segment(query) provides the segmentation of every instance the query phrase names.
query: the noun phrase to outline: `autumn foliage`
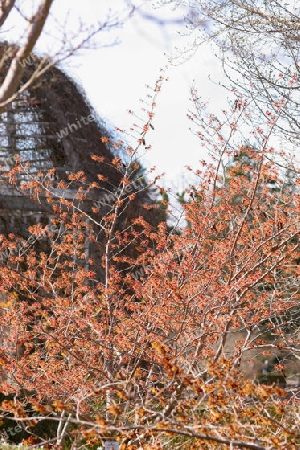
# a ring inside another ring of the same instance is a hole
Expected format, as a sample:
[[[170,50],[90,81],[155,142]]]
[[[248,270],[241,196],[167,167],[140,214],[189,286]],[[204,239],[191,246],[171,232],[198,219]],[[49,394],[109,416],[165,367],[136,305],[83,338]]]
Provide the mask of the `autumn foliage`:
[[[299,369],[300,354],[299,311],[299,175],[295,167],[289,166],[295,176],[289,184],[284,171],[275,161],[275,155],[268,144],[272,123],[268,125],[268,132],[258,131],[258,147],[231,145],[223,136],[220,124],[210,116],[206,130],[215,128],[219,144],[215,144],[212,162],[202,162],[195,172],[198,182],[186,190],[183,215],[189,225],[176,230],[162,221],[156,228],[140,216],[118,230],[114,227],[123,202],[116,202],[104,216],[91,213],[73,201],[54,195],[41,176],[29,187],[36,198],[46,197],[52,212],[50,221],[55,228],[44,227],[49,249],[39,253],[32,245],[20,254],[15,251],[1,267],[1,291],[5,299],[1,304],[2,333],[0,358],[2,374],[1,392],[7,396],[0,408],[1,417],[26,424],[26,430],[47,446],[56,445],[99,445],[106,440],[119,440],[122,449],[224,449],[297,449],[300,443],[299,399],[294,390],[273,384],[259,382],[257,373],[251,373],[251,364],[271,355],[283,355],[276,372],[286,378],[291,374],[291,364]],[[47,437],[36,432],[34,426],[46,418],[53,424]],[[86,240],[101,254],[101,268],[86,253]],[[18,248],[17,238],[12,235],[1,240],[1,248]],[[33,237],[41,232],[41,224],[29,229]],[[83,175],[79,173],[75,181],[84,183]],[[134,255],[125,251],[129,246],[135,249]],[[25,169],[19,163],[14,173]],[[97,248],[99,235],[105,238]],[[88,195],[79,197],[83,204]],[[233,110],[231,120],[238,120]],[[203,128],[198,124],[203,142]],[[36,422],[29,421],[34,412]],[[264,143],[259,145],[263,133]]]

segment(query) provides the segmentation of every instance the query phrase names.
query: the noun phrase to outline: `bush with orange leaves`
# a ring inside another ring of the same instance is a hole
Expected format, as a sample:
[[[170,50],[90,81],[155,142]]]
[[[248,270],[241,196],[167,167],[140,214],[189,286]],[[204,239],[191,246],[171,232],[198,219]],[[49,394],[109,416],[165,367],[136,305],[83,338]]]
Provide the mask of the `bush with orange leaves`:
[[[53,224],[64,223],[64,232],[50,236],[48,252],[38,253],[32,248],[21,255],[13,255],[1,270],[1,291],[7,295],[7,305],[2,307],[1,316],[8,329],[1,339],[2,394],[15,396],[13,402],[1,402],[0,417],[28,424],[27,431],[36,434],[30,423],[30,416],[35,410],[35,421],[47,419],[54,423],[55,434],[38,436],[41,445],[62,447],[71,441],[74,449],[86,444],[87,449],[116,439],[122,449],[223,449],[228,448],[262,450],[296,450],[300,444],[299,396],[295,390],[259,383],[248,376],[248,361],[261,352],[282,353],[286,361],[300,361],[300,329],[293,312],[299,308],[299,265],[299,188],[283,189],[284,180],[268,146],[269,132],[258,134],[259,151],[251,153],[251,162],[238,160],[226,166],[226,157],[231,162],[235,151],[222,136],[219,124],[210,117],[207,128],[215,126],[220,149],[219,156],[214,145],[213,163],[204,162],[196,172],[199,182],[192,187],[193,199],[184,205],[184,214],[190,225],[176,234],[163,222],[155,229],[141,217],[134,219],[122,230],[115,231],[115,222],[121,207],[117,204],[101,219],[47,192],[48,204],[53,208]],[[95,246],[101,229],[107,241],[102,251],[102,267],[106,279],[97,278],[98,269],[79,244],[88,240]],[[128,245],[136,246],[137,256],[131,258],[124,251]],[[289,367],[282,362],[279,368],[287,378]],[[138,279],[135,275],[136,267],[147,267]],[[42,180],[37,180],[40,198],[45,187]],[[298,186],[300,181],[296,168],[294,183]],[[279,189],[268,186],[270,178]],[[231,127],[231,133],[239,127]]]

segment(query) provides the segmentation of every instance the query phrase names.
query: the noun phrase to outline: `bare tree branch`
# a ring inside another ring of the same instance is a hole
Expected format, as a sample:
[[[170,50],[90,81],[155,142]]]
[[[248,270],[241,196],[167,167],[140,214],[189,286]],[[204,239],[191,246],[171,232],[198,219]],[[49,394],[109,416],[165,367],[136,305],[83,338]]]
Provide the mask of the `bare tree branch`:
[[[1,1],[0,12],[0,26],[1,28],[15,4],[15,0],[3,0]]]
[[[43,0],[40,5],[34,17],[32,18],[26,42],[17,52],[11,62],[8,72],[0,89],[0,104],[3,103],[13,95],[17,89],[25,69],[20,63],[29,56],[41,34],[47,18],[49,14],[50,8],[54,0]],[[4,111],[4,106],[0,107],[0,112]]]

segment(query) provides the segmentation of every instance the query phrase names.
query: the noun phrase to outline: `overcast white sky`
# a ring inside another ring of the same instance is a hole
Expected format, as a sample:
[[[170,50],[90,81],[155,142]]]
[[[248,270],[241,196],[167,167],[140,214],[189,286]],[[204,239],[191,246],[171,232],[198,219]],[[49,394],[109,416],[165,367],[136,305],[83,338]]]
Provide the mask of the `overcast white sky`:
[[[111,33],[107,38],[111,40],[113,35],[118,36],[121,42],[117,45],[87,52],[78,57],[68,61],[68,70],[81,84],[99,115],[121,129],[130,129],[133,118],[126,112],[130,109],[141,115],[143,105],[139,100],[145,98],[148,92],[146,85],[154,86],[160,74],[160,69],[166,65],[168,55],[174,52],[175,46],[182,48],[192,42],[192,38],[179,36],[179,32],[185,32],[185,26],[167,26],[163,28],[152,22],[144,20],[136,14],[124,27]],[[226,98],[226,91],[217,87],[208,79],[209,74],[216,80],[222,78],[219,62],[215,57],[211,49],[202,47],[191,59],[179,65],[171,67],[167,73],[170,80],[164,85],[158,100],[157,113],[153,123],[156,130],[149,132],[147,144],[152,144],[152,149],[143,157],[142,162],[149,166],[156,165],[158,172],[166,172],[166,178],[177,186],[182,184],[182,179],[186,177],[185,165],[196,166],[198,160],[206,156],[198,140],[189,130],[191,124],[186,115],[191,105],[189,101],[191,84],[195,78],[200,93],[209,101],[214,111],[224,109]],[[179,10],[172,11],[170,6],[155,12],[168,19],[182,17]],[[97,0],[89,0],[85,3],[91,5],[90,11]]]
[[[81,84],[93,106],[101,117],[112,125],[124,129],[129,129],[133,120],[127,111],[131,109],[141,116],[142,105],[140,99],[145,99],[148,92],[145,85],[154,86],[162,68],[168,63],[166,54],[172,54],[176,46],[183,49],[185,45],[190,45],[193,39],[179,36],[179,31],[184,32],[186,27],[177,25],[162,27],[135,14],[121,29],[116,29],[106,34],[100,33],[96,43],[108,44],[119,38],[120,44],[83,52],[78,56],[67,60],[62,67]],[[219,61],[214,57],[212,50],[208,47],[201,47],[193,57],[184,63],[170,68],[167,74],[170,80],[164,86],[158,100],[157,114],[154,120],[155,131],[151,131],[146,144],[152,144],[152,148],[140,161],[149,167],[156,164],[158,172],[166,172],[166,179],[178,186],[182,185],[182,179],[186,178],[184,165],[196,166],[199,159],[203,159],[206,155],[195,136],[189,130],[191,125],[186,116],[191,105],[189,101],[191,82],[196,81],[200,95],[210,102],[210,107],[216,112],[226,107],[226,91],[218,87],[207,78],[210,74],[216,82],[222,78]],[[70,44],[76,41],[76,31],[80,21],[90,27],[98,20],[102,20],[110,8],[112,13],[124,17],[124,0],[84,0],[55,1],[52,11],[52,17],[48,23],[48,33],[44,33],[37,46],[38,52],[50,54],[63,37],[70,40]],[[180,9],[173,11],[169,5],[155,12],[160,16],[169,19],[183,17]],[[20,36],[19,18],[15,16],[10,23],[11,28],[7,30],[5,38]],[[34,11],[37,0],[28,3],[28,8]],[[60,35],[62,27],[66,36]],[[69,10],[68,21],[65,16]]]

